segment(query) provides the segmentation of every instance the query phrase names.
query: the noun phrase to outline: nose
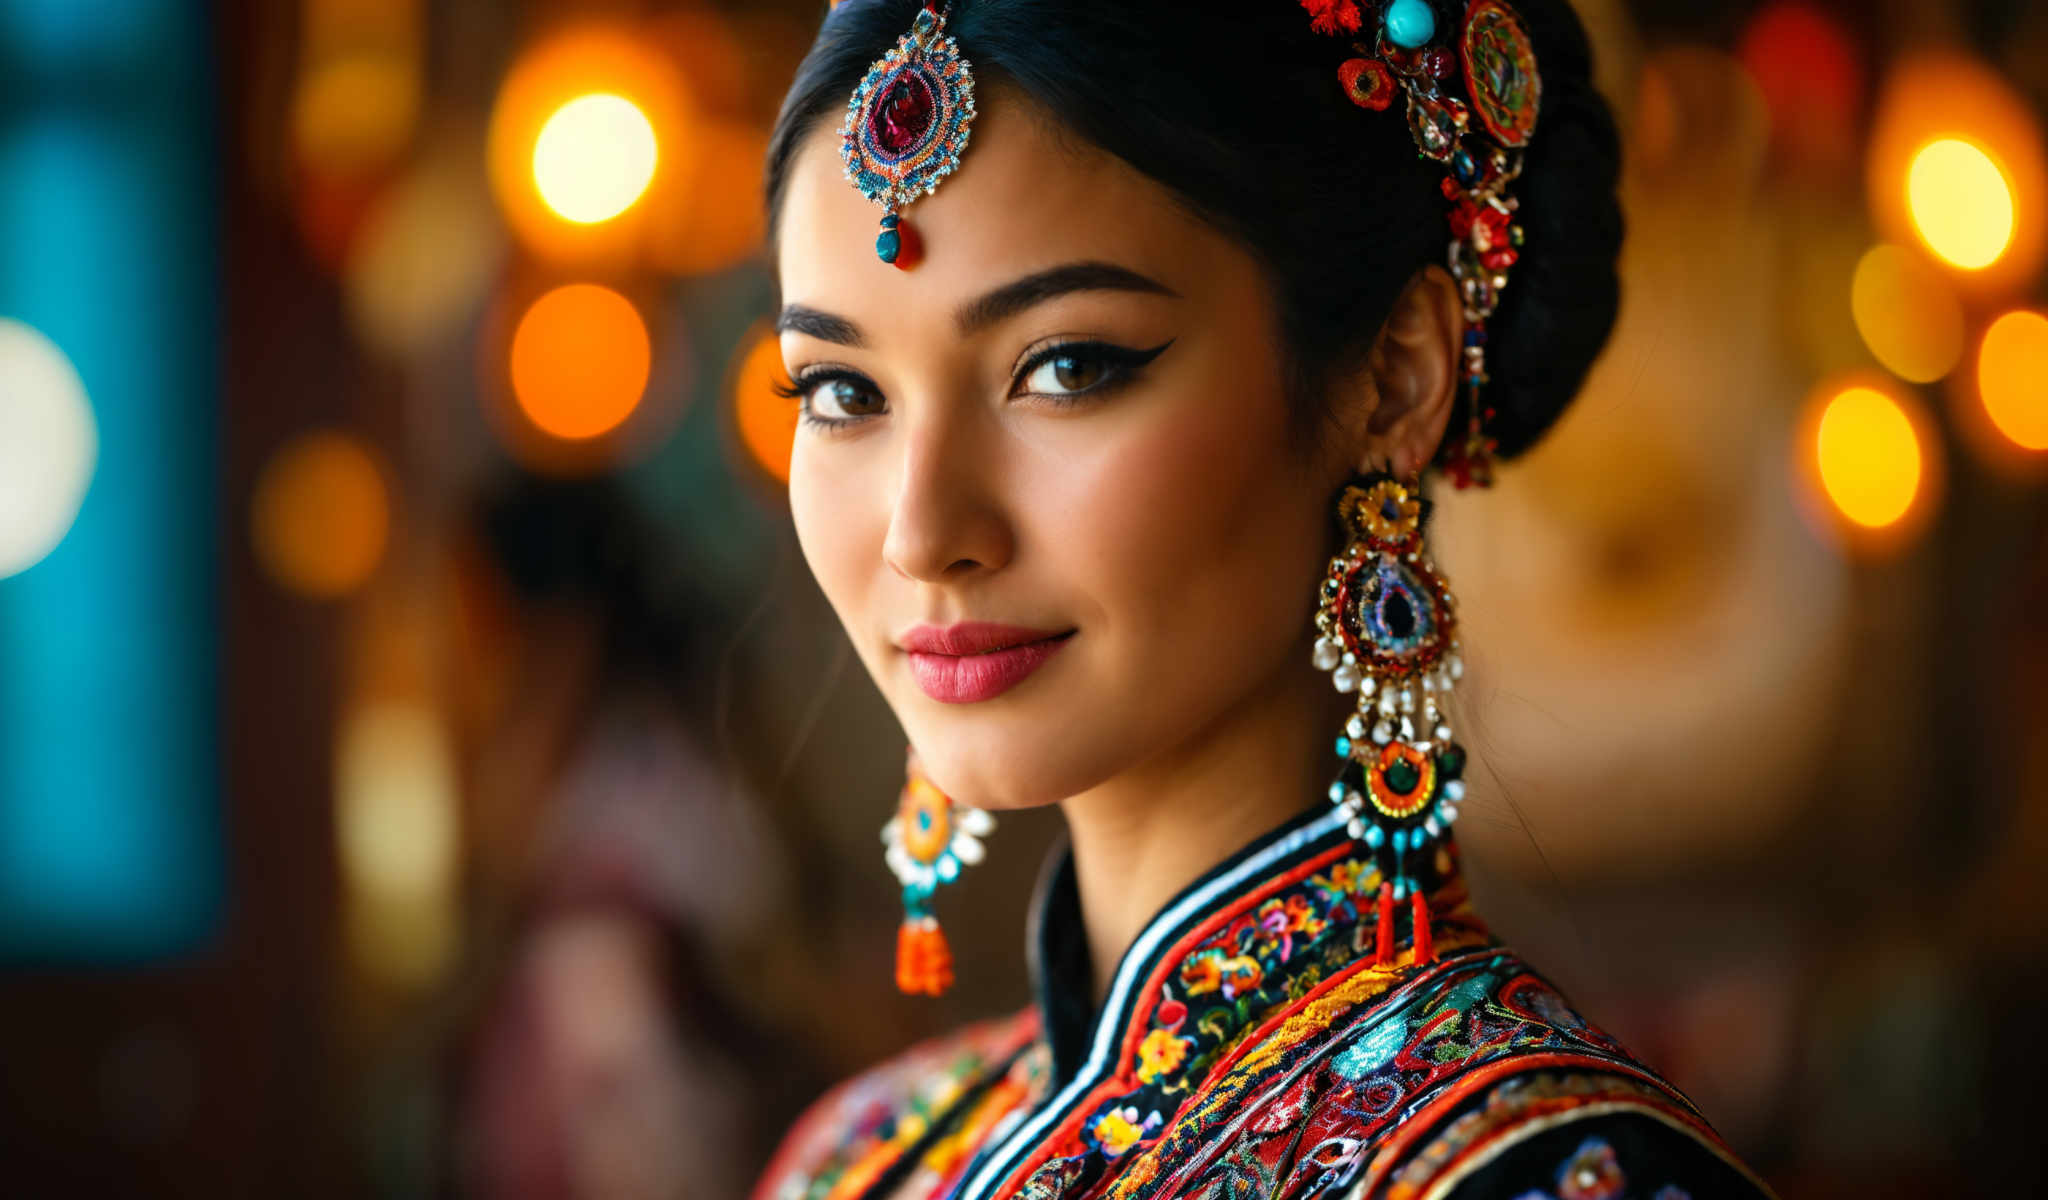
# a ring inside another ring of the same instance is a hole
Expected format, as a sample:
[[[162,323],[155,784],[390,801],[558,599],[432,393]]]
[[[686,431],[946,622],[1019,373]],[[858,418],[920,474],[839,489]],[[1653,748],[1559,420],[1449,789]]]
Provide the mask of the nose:
[[[1014,549],[1014,531],[1002,508],[1000,459],[976,422],[967,414],[934,412],[906,422],[899,481],[883,549],[885,560],[904,579],[926,582],[954,582],[999,568],[1008,562]]]

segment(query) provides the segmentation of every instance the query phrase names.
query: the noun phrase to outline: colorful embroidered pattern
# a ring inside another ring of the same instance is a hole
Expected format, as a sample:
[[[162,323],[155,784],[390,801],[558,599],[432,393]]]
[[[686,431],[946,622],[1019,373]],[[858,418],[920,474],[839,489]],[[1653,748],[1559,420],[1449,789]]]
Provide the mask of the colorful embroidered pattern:
[[[1374,966],[1376,905],[1359,902],[1382,882],[1374,865],[1325,832],[1274,855],[1167,939],[1140,934],[1132,1003],[1111,999],[1088,1038],[1120,1047],[1103,1067],[1082,1063],[1075,1078],[1048,1078],[1049,1041],[1033,1013],[919,1052],[820,1103],[756,1194],[756,1200],[849,1200],[852,1196],[1056,1200],[1271,1197],[1406,1200],[1448,1195],[1461,1179],[1484,1184],[1471,1194],[1527,1200],[1594,1200],[1606,1194],[1685,1200],[1693,1196],[1765,1197],[1686,1099],[1578,1014],[1555,988],[1492,938],[1473,911],[1450,844],[1442,883],[1430,896],[1438,958],[1419,966],[1406,950],[1389,967]]]

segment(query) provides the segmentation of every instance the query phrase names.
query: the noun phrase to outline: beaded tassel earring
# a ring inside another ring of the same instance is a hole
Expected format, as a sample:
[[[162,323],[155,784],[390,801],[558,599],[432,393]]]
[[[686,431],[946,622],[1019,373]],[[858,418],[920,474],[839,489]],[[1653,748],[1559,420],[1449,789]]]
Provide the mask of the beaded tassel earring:
[[[1431,503],[1419,496],[1419,483],[1375,472],[1354,478],[1341,492],[1336,511],[1347,540],[1321,582],[1313,660],[1340,692],[1357,694],[1357,706],[1334,745],[1343,766],[1329,790],[1330,801],[1349,815],[1349,833],[1373,851],[1382,881],[1378,894],[1375,958],[1378,966],[1393,965],[1395,902],[1411,898],[1415,963],[1434,959],[1426,895],[1435,872],[1427,847],[1447,834],[1464,794],[1464,756],[1440,706],[1463,671],[1451,597],[1423,548],[1422,531]]]
[[[942,995],[954,981],[952,953],[931,909],[930,900],[938,887],[956,880],[963,866],[980,862],[985,852],[981,840],[993,830],[993,817],[978,808],[956,804],[925,777],[913,746],[906,755],[906,783],[900,794],[898,812],[882,828],[886,862],[901,884],[905,914],[898,938],[897,985],[906,994]]]
[[[880,261],[908,270],[921,258],[921,244],[914,230],[901,219],[900,210],[920,195],[928,195],[959,166],[976,112],[973,75],[945,27],[949,7],[927,2],[896,46],[870,67],[850,97],[841,132],[845,176],[868,198],[884,208],[875,248]]]

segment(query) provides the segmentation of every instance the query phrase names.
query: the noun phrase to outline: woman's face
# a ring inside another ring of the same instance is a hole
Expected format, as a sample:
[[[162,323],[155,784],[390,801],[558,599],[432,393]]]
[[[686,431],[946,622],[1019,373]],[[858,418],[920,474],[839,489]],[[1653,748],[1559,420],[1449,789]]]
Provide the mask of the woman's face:
[[[987,88],[962,168],[903,215],[924,241],[925,259],[908,272],[880,263],[873,249],[880,210],[842,177],[836,126],[816,126],[793,160],[780,221],[781,346],[803,410],[789,475],[795,528],[810,567],[935,783],[963,802],[1003,809],[1058,801],[1131,771],[1176,761],[1219,727],[1290,688],[1315,685],[1306,651],[1332,496],[1344,466],[1314,464],[1292,434],[1273,299],[1251,254],[1182,210],[1163,189],[1113,157],[1060,132],[1014,93]]]

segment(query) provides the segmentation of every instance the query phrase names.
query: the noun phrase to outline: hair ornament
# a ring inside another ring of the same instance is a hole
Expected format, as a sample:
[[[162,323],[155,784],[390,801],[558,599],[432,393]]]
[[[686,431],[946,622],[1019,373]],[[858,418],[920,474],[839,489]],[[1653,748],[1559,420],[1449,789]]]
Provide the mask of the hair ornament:
[[[1346,96],[1367,111],[1386,111],[1399,93],[1406,95],[1406,117],[1419,154],[1444,165],[1443,193],[1450,204],[1448,266],[1459,287],[1465,322],[1461,378],[1466,426],[1446,457],[1445,470],[1457,487],[1491,485],[1497,440],[1485,431],[1494,409],[1484,403],[1486,322],[1495,309],[1523,243],[1523,229],[1513,218],[1519,204],[1509,189],[1522,170],[1522,153],[1535,129],[1541,98],[1541,81],[1531,39],[1515,12],[1502,0],[1469,0],[1455,31],[1439,20],[1439,6],[1431,0],[1300,0],[1318,34],[1353,37],[1354,56],[1341,63],[1336,74]],[[1378,10],[1367,41],[1368,16]]]
[[[908,270],[921,255],[915,231],[902,221],[901,210],[918,196],[931,194],[942,180],[957,168],[976,114],[973,73],[944,27],[951,4],[926,3],[894,48],[872,64],[851,95],[841,133],[845,177],[884,210],[875,247],[880,261]]]

